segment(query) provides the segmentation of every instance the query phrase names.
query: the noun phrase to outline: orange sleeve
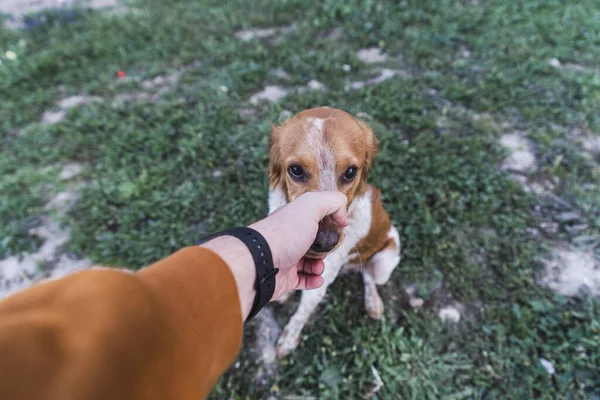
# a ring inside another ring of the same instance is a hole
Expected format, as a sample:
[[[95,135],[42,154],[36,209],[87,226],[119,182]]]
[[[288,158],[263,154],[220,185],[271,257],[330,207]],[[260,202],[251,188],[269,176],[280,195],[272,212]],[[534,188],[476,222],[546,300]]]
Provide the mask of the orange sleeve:
[[[242,341],[242,315],[236,284],[232,273],[221,258],[205,248],[189,247],[137,273],[105,268],[96,268],[71,275],[62,279],[38,284],[0,302],[0,399],[109,399],[180,400],[205,398],[218,378],[236,357]]]

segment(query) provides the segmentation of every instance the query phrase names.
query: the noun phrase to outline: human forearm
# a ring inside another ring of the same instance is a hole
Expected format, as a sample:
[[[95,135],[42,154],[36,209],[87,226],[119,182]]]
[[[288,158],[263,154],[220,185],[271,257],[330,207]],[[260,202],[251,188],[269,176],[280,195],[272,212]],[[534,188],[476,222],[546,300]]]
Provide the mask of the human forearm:
[[[230,269],[234,277],[237,286],[243,319],[246,320],[251,310],[256,293],[255,289],[256,271],[251,253],[245,245],[237,238],[230,236],[220,236],[205,243],[201,246],[212,251],[223,259]]]

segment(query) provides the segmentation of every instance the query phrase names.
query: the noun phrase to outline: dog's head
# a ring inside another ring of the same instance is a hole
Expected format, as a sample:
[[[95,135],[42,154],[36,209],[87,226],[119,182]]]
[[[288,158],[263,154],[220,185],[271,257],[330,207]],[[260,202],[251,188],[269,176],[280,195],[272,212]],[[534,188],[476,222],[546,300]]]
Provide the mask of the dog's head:
[[[306,192],[339,190],[348,197],[348,208],[354,199],[366,192],[366,180],[377,146],[376,139],[370,127],[362,121],[354,119],[351,115],[343,111],[326,107],[321,107],[304,111],[289,119],[281,126],[272,125],[269,172],[269,182],[271,190],[280,189],[289,202]],[[323,258],[340,244],[343,238],[343,230],[330,218],[325,218],[320,223],[317,237],[307,256],[311,258]]]

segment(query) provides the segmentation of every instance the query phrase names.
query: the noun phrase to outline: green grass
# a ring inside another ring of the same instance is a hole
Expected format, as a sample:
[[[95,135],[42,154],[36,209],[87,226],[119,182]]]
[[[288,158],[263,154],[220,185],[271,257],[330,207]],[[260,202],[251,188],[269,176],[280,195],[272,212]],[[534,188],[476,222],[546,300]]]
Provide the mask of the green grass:
[[[545,233],[546,239],[593,243],[600,258],[600,194],[598,156],[584,155],[574,131],[596,136],[600,130],[600,79],[595,69],[600,63],[600,12],[594,1],[399,1],[324,1],[315,6],[298,0],[172,2],[137,0],[131,13],[115,14],[85,9],[49,11],[29,16],[29,28],[19,31],[0,27],[0,257],[35,249],[40,244],[27,231],[36,224],[49,193],[61,189],[56,174],[58,164],[75,161],[87,164],[81,198],[66,222],[74,229],[69,249],[101,263],[139,268],[197,240],[207,232],[254,221],[266,214],[266,175],[269,120],[277,121],[282,110],[298,111],[323,104],[355,113],[366,113],[382,144],[371,181],[383,189],[385,206],[401,233],[404,259],[382,292],[387,312],[382,322],[372,322],[363,312],[361,278],[352,275],[339,278],[305,332],[300,349],[282,364],[267,386],[256,382],[257,361],[250,329],[238,362],[217,385],[212,398],[248,399],[299,395],[321,398],[361,398],[374,388],[373,367],[385,383],[372,399],[549,399],[599,398],[600,308],[592,299],[566,299],[536,285],[547,243],[528,234],[549,216],[535,212],[539,199],[526,193],[498,166],[507,153],[498,143],[500,133],[521,130],[532,140],[539,165],[536,178],[557,179],[556,194],[583,216],[588,226],[574,236],[565,232]],[[466,311],[458,326],[441,324],[434,310],[406,310],[399,304],[404,284],[417,284],[423,297],[433,296],[434,283],[442,280],[443,290],[465,305]],[[387,67],[403,69],[411,75],[354,91],[345,91],[346,85],[376,72],[355,57],[357,48],[379,46],[388,54]],[[328,92],[293,93],[276,105],[257,105],[255,118],[243,119],[237,113],[263,85],[303,86],[314,78],[327,86]],[[176,69],[185,71],[179,81],[155,101],[112,102],[121,93],[142,91],[141,82]],[[57,99],[76,94],[100,95],[106,101],[71,109],[63,122],[50,126],[38,122]],[[295,22],[295,29],[285,36],[242,42],[232,34],[240,28],[286,26]],[[565,64],[583,65],[584,71],[552,68],[547,61],[555,57]],[[274,306],[279,323],[285,323],[295,306]],[[557,373],[550,377],[541,365],[540,357],[553,362]],[[283,82],[268,72],[280,66],[291,76]],[[326,36],[338,27],[342,37],[332,41]],[[6,49],[17,53],[16,61],[3,58]],[[115,79],[120,69],[128,73],[125,82]],[[461,50],[468,49],[470,57],[461,57]]]

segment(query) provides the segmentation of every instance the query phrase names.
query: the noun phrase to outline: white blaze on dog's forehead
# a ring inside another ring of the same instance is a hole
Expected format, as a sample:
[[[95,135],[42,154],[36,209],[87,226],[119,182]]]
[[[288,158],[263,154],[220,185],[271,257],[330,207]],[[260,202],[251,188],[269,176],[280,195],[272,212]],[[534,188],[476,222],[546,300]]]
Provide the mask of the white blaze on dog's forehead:
[[[332,150],[325,140],[324,129],[324,119],[310,117],[306,119],[307,125],[307,135],[311,148],[314,152],[316,158],[319,171],[319,189],[323,191],[333,190],[337,190],[336,180],[335,161],[335,157]]]
[[[306,119],[306,133],[308,141],[312,149],[316,150],[323,146],[324,138],[324,120],[319,118],[314,118],[310,117]]]
[[[307,124],[313,128],[314,128],[314,131],[309,132],[311,133],[323,136],[323,131],[324,119],[320,118],[316,118],[310,117],[306,119],[307,123]]]
[[[336,178],[335,163],[335,157],[331,149],[325,146],[324,146],[318,156],[318,163],[320,171],[319,189],[323,191],[330,191],[337,190]]]

